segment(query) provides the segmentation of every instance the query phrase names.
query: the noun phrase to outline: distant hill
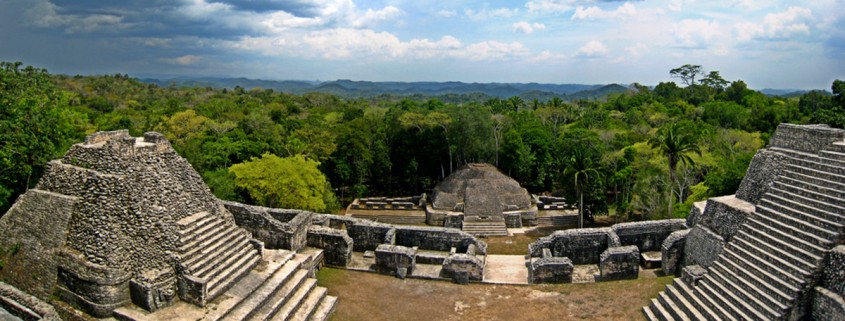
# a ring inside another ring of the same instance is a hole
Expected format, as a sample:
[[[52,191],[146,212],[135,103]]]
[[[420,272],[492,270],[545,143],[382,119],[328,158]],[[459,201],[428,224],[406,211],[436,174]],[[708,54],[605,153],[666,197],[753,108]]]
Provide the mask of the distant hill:
[[[373,97],[381,95],[390,95],[405,96],[416,95],[431,96],[462,95],[485,96],[501,98],[520,96],[528,100],[536,99],[541,100],[547,100],[556,96],[568,100],[601,98],[609,94],[624,92],[629,88],[617,84],[605,85],[561,84],[517,83],[476,83],[454,82],[381,82],[342,80],[338,80],[322,82],[304,81],[281,81],[240,78],[220,78],[204,77],[202,78],[178,78],[166,79],[144,78],[139,80],[149,83],[154,83],[161,86],[227,88],[232,89],[238,86],[246,89],[261,88],[296,94],[303,94],[309,92],[319,92],[328,93],[344,97]]]
[[[767,88],[759,91],[768,96],[778,96],[790,98],[791,97],[797,97],[802,95],[808,92],[807,90],[789,89],[776,89]]]

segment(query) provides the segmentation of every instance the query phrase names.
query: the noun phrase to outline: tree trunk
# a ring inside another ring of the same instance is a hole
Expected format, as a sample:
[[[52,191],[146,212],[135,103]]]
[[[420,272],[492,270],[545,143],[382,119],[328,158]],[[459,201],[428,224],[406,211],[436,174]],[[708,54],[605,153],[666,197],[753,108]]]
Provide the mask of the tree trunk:
[[[583,193],[582,189],[584,188],[580,188],[578,189],[579,199],[579,228],[583,228]]]

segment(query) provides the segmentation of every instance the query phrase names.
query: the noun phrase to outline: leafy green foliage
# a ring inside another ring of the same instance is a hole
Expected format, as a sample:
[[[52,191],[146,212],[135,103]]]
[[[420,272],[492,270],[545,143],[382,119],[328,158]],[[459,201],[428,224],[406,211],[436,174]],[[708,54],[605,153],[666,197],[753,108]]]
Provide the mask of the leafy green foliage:
[[[264,154],[259,158],[255,158],[240,164],[232,165],[229,170],[235,177],[235,185],[247,191],[251,200],[262,206],[281,208],[293,208],[314,211],[324,211],[334,205],[325,203],[332,198],[323,194],[332,192],[324,176],[318,169],[319,162],[307,159],[303,155],[281,158],[272,154]]]

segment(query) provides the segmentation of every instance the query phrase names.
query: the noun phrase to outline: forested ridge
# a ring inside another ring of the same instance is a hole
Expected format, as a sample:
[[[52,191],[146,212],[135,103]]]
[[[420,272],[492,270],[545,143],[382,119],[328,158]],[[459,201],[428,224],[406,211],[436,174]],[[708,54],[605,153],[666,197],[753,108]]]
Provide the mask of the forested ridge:
[[[692,202],[735,192],[755,151],[763,146],[779,123],[823,123],[842,128],[845,124],[845,81],[834,80],[830,92],[817,89],[796,97],[771,97],[747,88],[742,80],[724,80],[717,71],[706,72],[701,65],[685,65],[667,72],[667,81],[650,88],[634,83],[627,92],[593,100],[553,95],[530,100],[517,96],[501,98],[473,94],[436,96],[379,95],[368,98],[346,98],[319,92],[293,94],[264,89],[159,86],[122,75],[84,76],[58,75],[19,63],[2,62],[0,72],[0,213],[4,213],[19,195],[36,184],[48,161],[59,157],[72,145],[95,131],[126,129],[135,137],[147,131],[161,131],[177,151],[191,163],[219,198],[271,206],[334,212],[353,197],[383,195],[412,195],[429,191],[443,177],[467,162],[492,162],[532,192],[562,195],[575,202],[583,195],[584,205],[597,213],[612,212],[633,220],[685,216]]]

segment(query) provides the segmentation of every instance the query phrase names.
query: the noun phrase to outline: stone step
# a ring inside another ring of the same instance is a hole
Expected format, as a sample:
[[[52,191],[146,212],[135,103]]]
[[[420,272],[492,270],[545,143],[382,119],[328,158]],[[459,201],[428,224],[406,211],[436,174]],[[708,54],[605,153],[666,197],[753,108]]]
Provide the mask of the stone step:
[[[691,304],[705,318],[701,320],[721,321],[721,318],[709,307],[708,307],[703,299],[697,296],[697,292],[695,292],[693,287],[690,286],[685,282],[679,278],[675,278],[672,284],[679,294]]]
[[[834,204],[827,203],[821,200],[808,197],[772,186],[766,195],[774,195],[791,200],[798,203],[803,204],[808,207],[819,209],[832,213],[845,213],[845,208]]]
[[[763,205],[775,209],[785,214],[789,214],[795,217],[800,217],[805,220],[809,221],[814,224],[825,226],[826,230],[839,231],[845,226],[845,217],[839,214],[829,212],[825,210],[813,207],[772,194],[768,194],[759,202]]]
[[[259,263],[261,256],[258,251],[251,248],[248,254],[242,256],[232,264],[220,270],[220,272],[214,274],[212,278],[208,279],[208,296],[211,300],[221,293],[225,291],[230,287]]]
[[[249,242],[250,236],[246,233],[234,226],[230,226],[220,231],[219,236],[206,242],[197,244],[186,252],[182,252],[181,256],[184,265],[192,267],[195,269],[200,269],[205,261],[209,261],[215,257],[222,256],[226,256],[233,252],[233,247],[237,247]]]
[[[288,321],[292,318],[294,313],[302,302],[313,289],[316,285],[316,279],[307,278],[300,286],[292,296],[288,300],[277,312],[270,320],[277,321]]]
[[[262,306],[252,315],[250,320],[269,320],[280,308],[284,304],[289,301],[292,296],[307,279],[308,270],[298,269],[294,274],[290,280],[282,287],[282,289],[276,292],[269,298],[268,303]]]
[[[758,215],[750,216],[744,221],[749,233],[756,236],[761,236],[765,234],[770,234],[775,235],[779,238],[790,243],[794,244],[803,250],[812,253],[819,253],[824,252],[826,247],[830,244],[830,241],[824,239],[780,222],[772,218]]]
[[[835,193],[843,193],[840,191],[845,190],[845,181],[830,180],[819,176],[820,175],[810,175],[787,169],[783,171],[781,177],[789,178],[791,180],[805,184],[812,184],[808,186],[814,185],[825,188],[823,190],[831,191]],[[818,173],[812,172],[816,174]]]
[[[327,294],[327,288],[317,286],[312,290],[299,306],[293,314],[291,321],[307,321],[312,316],[323,299]]]
[[[740,277],[733,271],[728,269],[723,264],[714,262],[714,266],[711,266],[710,271],[717,271],[714,276],[721,279],[724,284],[731,284],[735,287],[742,289],[755,296],[756,304],[763,306],[781,314],[785,313],[790,309],[792,300],[779,296],[783,293],[778,290],[773,290],[767,287],[762,287],[744,278]]]
[[[188,216],[181,219],[176,222],[178,228],[181,236],[183,232],[184,233],[191,233],[193,228],[194,229],[201,227],[207,221],[215,218],[209,212],[205,211],[201,211]]]
[[[755,245],[760,249],[770,253],[776,253],[794,265],[810,270],[814,269],[821,261],[821,257],[811,253],[809,253],[779,239],[771,237],[771,235],[766,233],[751,235],[746,232],[754,227],[743,227],[734,238],[738,237],[742,240]],[[765,235],[761,237],[755,235]]]
[[[673,321],[675,320],[656,298],[652,298],[649,307],[659,321]]]
[[[776,267],[800,283],[806,281],[813,273],[812,267],[809,268],[795,265],[783,258],[784,253],[782,251],[772,252],[768,252],[756,245],[743,239],[738,239],[731,243],[734,248],[754,256],[755,259],[763,259],[762,263],[767,263],[772,266]]]
[[[791,192],[810,199],[816,200],[816,202],[823,202],[841,208],[845,208],[845,200],[834,195],[793,185],[778,180],[774,180],[772,187]]]
[[[713,263],[714,267],[718,266],[726,277],[745,286],[754,291],[758,291],[765,294],[768,299],[773,302],[778,302],[789,307],[794,301],[795,292],[785,292],[774,284],[770,282],[765,281],[747,269],[738,267],[732,260],[718,260]]]
[[[805,272],[788,267],[779,265],[780,261],[776,260],[768,255],[764,256],[760,256],[747,250],[743,247],[731,245],[733,242],[726,246],[724,251],[731,251],[735,257],[739,257],[746,258],[748,263],[749,262],[760,269],[768,272],[789,284],[799,289],[805,282],[800,273]]]
[[[659,321],[659,319],[657,318],[652,310],[650,305],[648,306],[641,307],[646,320],[651,321]]]
[[[718,268],[710,268],[707,277],[713,279],[713,284],[720,288],[735,305],[744,311],[745,314],[754,316],[758,319],[774,319],[782,315],[789,308],[778,304],[775,305],[763,296],[763,292],[748,292],[753,289],[744,287],[742,283],[736,283],[724,276]]]
[[[704,317],[693,304],[686,299],[683,295],[678,292],[679,291],[673,284],[668,284],[662,293],[665,293],[667,297],[673,301],[676,307],[680,308],[684,313],[688,317],[693,320],[704,320],[708,319]]]
[[[734,300],[735,299],[734,295],[725,289],[712,278],[708,277],[703,278],[696,287],[699,292],[707,293],[713,301],[715,303],[726,313],[725,318],[743,320],[766,320],[759,318],[753,318],[749,315],[743,309],[736,306]]]
[[[806,157],[801,157],[792,159],[791,165],[808,168],[836,175],[845,175],[845,161],[841,161],[836,159],[814,157],[816,158]]]
[[[186,230],[180,230],[180,235],[179,239],[181,244],[184,246],[195,242],[199,239],[205,238],[213,236],[213,231],[218,227],[227,225],[225,221],[219,218],[209,215],[209,219],[205,221],[202,225]]]
[[[757,214],[762,218],[767,218],[776,220],[782,223],[815,236],[820,239],[827,241],[838,237],[836,230],[829,230],[819,226],[810,223],[804,220],[790,216],[772,208],[767,207],[761,204],[756,207]],[[820,242],[820,244],[825,244],[828,242]]]
[[[292,280],[298,271],[302,271],[303,279],[307,271],[299,270],[299,263],[294,261],[290,261],[280,267],[255,290],[248,296],[225,314],[222,318],[233,320],[247,320],[257,313],[262,306],[274,303],[267,300],[281,290],[290,282],[299,284]]]
[[[194,260],[192,265],[187,265],[188,268],[192,275],[203,278],[210,278],[214,276],[213,272],[222,266],[224,267],[232,262],[240,256],[245,255],[246,251],[254,250],[254,248],[247,238],[239,238],[237,242],[232,243],[223,249],[225,251],[210,252],[200,256],[197,256],[198,260]]]
[[[820,157],[838,160],[843,161],[845,161],[845,151],[827,150],[824,150],[820,151]]]
[[[675,303],[665,292],[659,292],[657,299],[666,312],[668,312],[671,317],[676,320],[690,321],[691,319],[682,309],[678,307]]]
[[[323,298],[318,307],[308,320],[311,321],[327,321],[329,316],[333,313],[336,306],[337,297],[328,295]]]
[[[728,264],[732,263],[741,268],[733,270],[736,274],[742,271],[748,271],[749,274],[753,274],[764,280],[769,284],[777,288],[782,292],[787,294],[798,293],[800,289],[798,282],[786,277],[782,276],[782,274],[771,272],[758,262],[753,263],[744,257],[734,253],[731,248],[725,248],[720,256],[719,261]],[[725,255],[724,259],[720,257]]]
[[[732,316],[727,306],[721,304],[719,300],[710,292],[704,290],[704,280],[701,280],[695,288],[695,294],[707,308],[709,308],[718,319],[729,320],[735,320],[736,318]]]

